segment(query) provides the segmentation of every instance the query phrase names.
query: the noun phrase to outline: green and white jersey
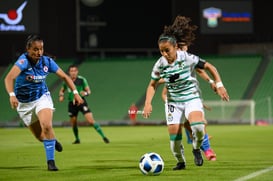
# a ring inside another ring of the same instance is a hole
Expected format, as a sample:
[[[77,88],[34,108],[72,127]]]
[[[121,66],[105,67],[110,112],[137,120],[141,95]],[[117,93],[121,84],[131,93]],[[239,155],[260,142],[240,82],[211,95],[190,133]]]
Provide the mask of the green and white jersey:
[[[87,80],[85,77],[78,75],[78,76],[74,82],[75,85],[77,90],[79,93],[85,90],[86,87],[89,87]],[[69,101],[73,101],[74,99],[74,95],[70,88],[66,85],[68,84],[63,83],[63,88],[68,91],[68,99]],[[82,97],[84,96],[79,95]]]
[[[197,56],[183,51],[177,51],[177,59],[171,64],[168,63],[166,59],[162,55],[154,65],[151,75],[152,80],[158,80],[161,78],[163,78],[165,82],[165,86],[167,87],[167,102],[186,102],[193,99],[200,98],[201,100],[201,93],[199,88],[199,84],[194,70],[199,61],[205,62],[205,60],[201,59]]]

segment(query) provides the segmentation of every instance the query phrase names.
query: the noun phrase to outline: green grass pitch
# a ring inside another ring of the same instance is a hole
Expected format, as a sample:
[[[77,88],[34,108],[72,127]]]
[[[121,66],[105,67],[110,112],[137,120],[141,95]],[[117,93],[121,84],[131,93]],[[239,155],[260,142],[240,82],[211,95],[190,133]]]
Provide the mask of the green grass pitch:
[[[70,127],[59,127],[55,128],[56,136],[63,145],[64,149],[62,153],[56,152],[55,155],[56,163],[59,169],[56,173],[47,171],[44,149],[42,143],[36,141],[27,128],[0,128],[0,181],[26,181],[33,180],[46,181],[50,180],[55,181],[87,181],[91,180],[108,181],[144,181],[148,180],[165,181],[179,180],[202,181],[232,181],[254,173],[258,173],[262,170],[267,170],[261,174],[257,174],[248,180],[255,181],[268,181],[273,179],[273,126],[226,125],[208,125],[208,132],[212,136],[211,143],[213,148],[217,154],[217,161],[213,162],[205,160],[203,167],[198,167],[194,165],[191,145],[187,144],[184,136],[183,143],[185,147],[185,153],[187,161],[187,170],[173,171],[172,168],[176,163],[170,151],[169,144],[169,139],[166,126],[104,126],[103,130],[110,140],[110,144],[105,144],[92,127],[79,127],[81,144],[77,145],[73,145],[74,138]],[[163,157],[165,165],[163,173],[158,176],[146,176],[141,173],[138,167],[140,156],[149,151],[157,152]]]

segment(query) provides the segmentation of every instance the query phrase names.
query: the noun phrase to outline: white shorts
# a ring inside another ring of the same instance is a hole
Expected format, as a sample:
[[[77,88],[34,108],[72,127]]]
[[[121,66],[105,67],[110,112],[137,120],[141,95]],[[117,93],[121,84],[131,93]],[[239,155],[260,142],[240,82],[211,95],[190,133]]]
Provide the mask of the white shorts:
[[[51,96],[49,92],[48,92],[43,95],[37,100],[27,103],[23,103],[19,102],[17,109],[17,111],[20,117],[26,126],[28,126],[37,121],[38,121],[38,119],[37,115],[40,110],[47,108],[54,110],[53,103]]]
[[[165,113],[167,125],[174,124],[179,124],[184,122],[185,121],[184,117],[185,118],[188,120],[189,113],[193,112],[194,111],[201,111],[203,114],[204,116],[204,111],[202,101],[199,99],[194,99],[187,102],[182,103],[170,103],[166,102],[165,105]]]

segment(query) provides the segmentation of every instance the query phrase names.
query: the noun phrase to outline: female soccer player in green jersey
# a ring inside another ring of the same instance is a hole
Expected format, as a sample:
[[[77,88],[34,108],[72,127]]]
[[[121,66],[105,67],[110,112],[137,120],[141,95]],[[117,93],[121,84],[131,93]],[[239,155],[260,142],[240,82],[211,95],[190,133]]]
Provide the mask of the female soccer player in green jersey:
[[[197,56],[182,50],[178,47],[178,42],[173,32],[164,31],[160,36],[158,40],[158,45],[162,56],[157,61],[154,65],[151,75],[151,80],[147,87],[145,104],[143,111],[143,117],[148,118],[152,112],[152,100],[156,91],[159,79],[164,79],[164,85],[167,89],[167,99],[165,105],[165,113],[170,139],[171,150],[177,161],[177,167],[184,169],[186,160],[183,154],[182,135],[182,121],[185,117],[189,121],[192,132],[193,139],[192,148],[193,146],[194,163],[198,166],[203,166],[203,158],[200,150],[205,134],[205,120],[201,94],[198,81],[195,75],[195,68],[203,69],[209,72],[216,84],[217,92],[223,100],[228,101],[229,97],[223,84],[220,76],[215,66]]]

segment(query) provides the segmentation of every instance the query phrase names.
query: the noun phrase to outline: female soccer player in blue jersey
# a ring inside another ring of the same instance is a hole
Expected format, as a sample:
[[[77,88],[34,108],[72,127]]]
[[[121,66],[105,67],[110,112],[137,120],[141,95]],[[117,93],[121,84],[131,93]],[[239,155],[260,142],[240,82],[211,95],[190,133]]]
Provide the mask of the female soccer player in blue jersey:
[[[52,125],[53,113],[54,109],[52,99],[46,83],[46,78],[49,73],[54,73],[66,82],[74,94],[76,104],[82,104],[83,100],[79,95],[73,82],[67,75],[56,63],[53,59],[48,56],[43,55],[44,51],[44,41],[37,35],[31,35],[27,38],[26,45],[26,52],[21,55],[8,73],[5,78],[5,86],[10,98],[10,103],[12,108],[17,110],[20,117],[24,123],[30,130],[35,137],[40,141],[43,142],[46,155],[48,170],[51,171],[57,171],[58,169],[55,163],[55,149],[61,152],[62,148],[60,143],[56,142],[54,131]]]
[[[183,154],[182,137],[182,121],[185,117],[189,121],[192,132],[193,139],[192,148],[193,146],[194,163],[198,166],[203,166],[203,158],[200,150],[205,134],[205,122],[203,106],[198,81],[195,75],[195,68],[204,69],[209,72],[216,84],[219,94],[223,100],[228,101],[229,97],[224,87],[219,74],[214,66],[197,56],[182,50],[178,47],[178,42],[173,32],[164,31],[160,36],[158,40],[158,45],[162,56],[157,61],[154,65],[151,75],[151,80],[147,87],[145,104],[143,111],[143,117],[148,118],[152,112],[152,101],[158,85],[158,81],[162,78],[167,89],[167,99],[165,105],[165,113],[170,139],[171,150],[177,161],[177,164],[174,170],[179,169],[185,169],[185,158]],[[181,27],[180,31],[182,31]]]

